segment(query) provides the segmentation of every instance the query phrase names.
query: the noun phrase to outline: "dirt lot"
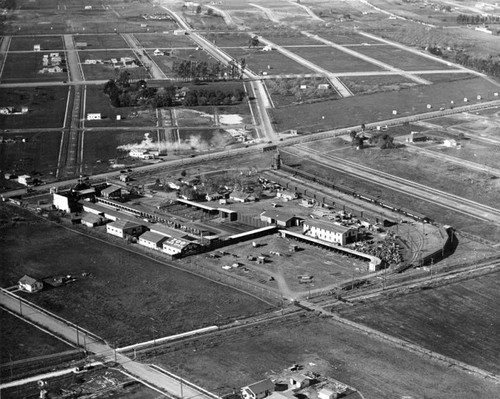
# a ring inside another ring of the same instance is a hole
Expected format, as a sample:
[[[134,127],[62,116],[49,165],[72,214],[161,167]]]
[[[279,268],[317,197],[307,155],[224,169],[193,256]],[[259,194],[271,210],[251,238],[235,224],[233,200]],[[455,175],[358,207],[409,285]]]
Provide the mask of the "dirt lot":
[[[65,115],[68,92],[68,87],[37,87],[35,88],[0,88],[0,104],[4,106],[8,105],[20,108],[23,106],[28,106],[28,113],[21,115],[0,115],[0,125],[5,129],[38,128],[57,128],[62,127]]]
[[[498,308],[500,303],[500,293],[498,286],[500,279],[500,271],[469,280],[392,299],[382,300],[349,308],[339,312],[343,316],[389,334],[414,342],[427,348],[472,365],[498,374],[500,370],[498,359],[500,355],[500,337],[497,333],[500,328],[500,321]]]
[[[0,350],[0,365],[12,361],[22,360],[34,357],[53,354],[72,349],[72,347],[64,343],[58,339],[44,332],[2,309],[0,312],[1,331]]]
[[[404,396],[419,397],[447,398],[494,397],[498,389],[496,384],[393,346],[340,324],[324,320],[312,319],[293,325],[276,323],[270,328],[253,331],[242,331],[239,335],[223,341],[212,341],[205,347],[199,345],[176,351],[154,359],[154,363],[162,365],[186,378],[214,392],[225,387],[240,387],[278,374],[295,363],[308,364],[323,376],[328,376],[359,389],[366,399],[399,399]]]
[[[0,232],[3,271],[0,282],[4,287],[13,285],[22,275],[28,274],[36,278],[59,275],[73,275],[77,277],[77,282],[26,296],[29,300],[109,340],[117,340],[121,346],[150,339],[154,328],[157,337],[169,335],[215,324],[218,317],[214,312],[222,314],[226,320],[240,319],[270,310],[269,305],[233,289],[220,285],[131,252],[127,252],[118,247],[80,235],[44,221],[39,221],[28,213],[20,210],[20,214],[28,221],[4,225]],[[12,214],[12,208],[5,204],[0,207],[1,214]],[[108,242],[124,245],[124,240],[106,236]],[[82,277],[83,272],[89,273]]]
[[[42,178],[48,178],[55,175],[57,167],[61,138],[61,132],[55,131],[43,132],[16,134],[9,135],[22,138],[27,142],[17,141],[14,143],[4,143],[0,144],[0,169],[18,174],[32,174],[33,170],[43,175]],[[5,139],[9,136],[4,135]]]
[[[315,47],[306,46],[302,47],[297,47],[289,48],[289,50],[298,55],[331,72],[353,72],[376,71],[380,71],[382,68],[376,65],[363,60],[334,48],[328,46],[326,47]]]

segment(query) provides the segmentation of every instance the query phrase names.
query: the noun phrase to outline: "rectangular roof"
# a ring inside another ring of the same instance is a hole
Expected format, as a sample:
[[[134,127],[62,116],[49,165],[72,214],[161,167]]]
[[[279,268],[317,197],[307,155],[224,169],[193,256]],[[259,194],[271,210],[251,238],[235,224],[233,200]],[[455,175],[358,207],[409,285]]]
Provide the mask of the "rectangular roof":
[[[259,394],[266,391],[273,391],[275,387],[273,382],[269,379],[265,379],[265,380],[260,381],[250,385],[248,387],[253,393],[258,394]]]
[[[114,192],[121,190],[121,188],[120,186],[112,185],[106,188],[101,191],[101,195],[108,195]]]
[[[167,237],[163,235],[150,231],[148,231],[139,236],[139,240],[140,239],[154,243],[158,244],[159,243],[166,239],[167,239]]]
[[[117,220],[117,221],[110,223],[109,226],[110,226],[124,230],[129,228],[140,227],[138,226],[143,226],[143,224],[141,224],[133,222],[126,220]]]
[[[84,221],[90,223],[98,223],[102,221],[102,216],[97,215],[93,213],[86,212],[82,217],[82,222]]]
[[[272,210],[265,210],[261,215],[263,216],[282,221],[288,221],[296,217],[297,216],[293,215],[283,212]]]
[[[323,229],[330,231],[341,233],[344,233],[348,231],[354,229],[351,227],[338,225],[328,221],[312,219],[308,219],[304,221],[304,225],[307,225]]]
[[[19,281],[20,283],[27,284],[33,284],[37,282],[37,280],[27,275],[24,275]]]

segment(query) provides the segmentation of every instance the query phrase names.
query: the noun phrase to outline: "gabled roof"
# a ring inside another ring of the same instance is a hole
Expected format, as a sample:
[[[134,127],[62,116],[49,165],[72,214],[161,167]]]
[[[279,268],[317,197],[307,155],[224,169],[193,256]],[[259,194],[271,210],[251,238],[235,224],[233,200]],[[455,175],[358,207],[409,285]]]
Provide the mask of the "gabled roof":
[[[246,388],[250,390],[255,394],[259,394],[268,391],[273,391],[275,387],[274,383],[269,379],[265,379],[265,380],[260,381],[250,385],[246,387]]]
[[[153,231],[148,231],[139,236],[139,240],[143,240],[151,242],[157,244],[167,239],[167,237],[158,233],[152,232]]]
[[[118,220],[109,224],[108,225],[108,226],[124,230],[126,229],[133,228],[141,226],[143,226],[144,225],[140,224],[125,220]]]
[[[27,275],[24,275],[19,281],[19,283],[31,285],[35,284],[37,281],[37,280]]]
[[[108,195],[118,191],[121,190],[121,187],[114,185],[112,185],[106,188],[101,191],[101,195]]]
[[[98,223],[102,222],[104,218],[102,216],[94,214],[95,213],[87,213],[89,212],[85,213],[81,220],[83,221],[81,222],[94,223]]]

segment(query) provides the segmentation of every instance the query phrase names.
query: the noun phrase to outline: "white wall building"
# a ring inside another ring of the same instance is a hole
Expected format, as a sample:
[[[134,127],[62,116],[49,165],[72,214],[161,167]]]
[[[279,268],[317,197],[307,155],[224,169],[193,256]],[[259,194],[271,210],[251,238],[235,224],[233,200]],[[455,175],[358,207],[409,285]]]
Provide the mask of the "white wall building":
[[[343,245],[357,240],[357,229],[350,227],[338,225],[331,222],[320,220],[305,220],[303,223],[303,234],[328,242]]]

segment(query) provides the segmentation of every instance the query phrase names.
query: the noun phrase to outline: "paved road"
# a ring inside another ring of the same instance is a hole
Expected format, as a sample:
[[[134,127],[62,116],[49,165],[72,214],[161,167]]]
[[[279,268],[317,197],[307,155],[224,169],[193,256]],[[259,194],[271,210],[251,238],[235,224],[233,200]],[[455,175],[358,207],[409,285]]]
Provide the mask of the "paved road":
[[[63,36],[65,49],[67,57],[67,65],[69,69],[70,80],[73,82],[80,82],[84,81],[83,73],[81,67],[78,52],[75,48],[73,39],[72,35],[66,34]]]
[[[149,67],[149,71],[154,79],[163,80],[167,79],[166,75],[159,67],[154,60],[149,57],[143,53],[141,45],[133,35],[129,33],[122,33],[121,35],[133,51],[138,59],[140,59],[143,65]]]
[[[178,380],[158,371],[146,364],[139,363],[124,355],[116,351],[103,341],[98,339],[92,334],[87,332],[68,322],[64,321],[38,309],[28,303],[24,302],[21,305],[18,298],[2,289],[0,292],[0,304],[14,312],[21,314],[27,319],[62,337],[68,341],[75,343],[94,355],[95,359],[104,362],[117,362],[126,371],[147,385],[156,388],[167,396],[172,396],[181,397],[188,399],[194,398],[203,399],[212,399],[214,398],[187,385],[181,386]]]

